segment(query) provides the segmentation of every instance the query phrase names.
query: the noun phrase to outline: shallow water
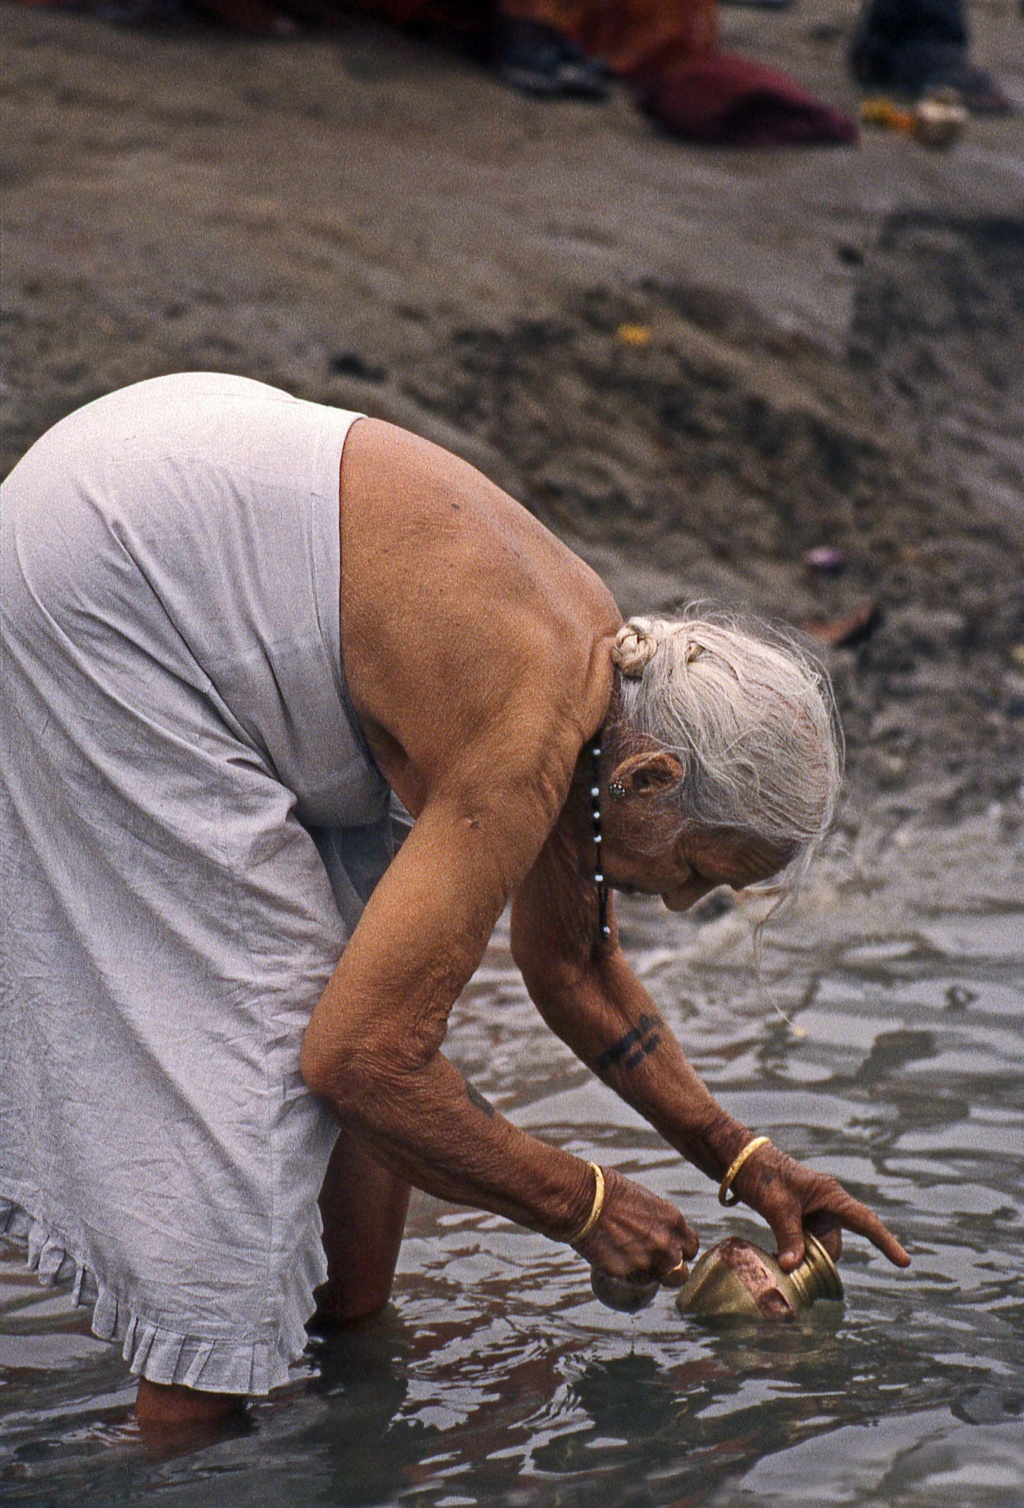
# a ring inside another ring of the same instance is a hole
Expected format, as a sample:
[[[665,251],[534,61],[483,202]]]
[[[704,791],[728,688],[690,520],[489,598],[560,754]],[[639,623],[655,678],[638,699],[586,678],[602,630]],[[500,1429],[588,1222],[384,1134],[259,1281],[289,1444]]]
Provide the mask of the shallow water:
[[[0,1503],[268,1506],[314,1508],[399,1503],[444,1508],[478,1505],[728,1505],[854,1504],[904,1508],[1024,1504],[1024,1291],[1021,1287],[1024,1119],[1024,851],[995,814],[944,836],[907,829],[860,843],[823,866],[792,913],[768,927],[763,974],[791,1026],[771,1008],[751,966],[750,908],[707,906],[701,917],[670,918],[657,904],[622,907],[625,940],[640,973],[707,1080],[730,1109],[794,1154],[831,1170],[879,1212],[914,1254],[912,1269],[899,1273],[857,1237],[844,1251],[845,1308],[824,1305],[793,1325],[708,1332],[678,1317],[668,1292],[633,1320],[605,1311],[591,1296],[585,1267],[575,1255],[496,1218],[418,1198],[412,1212],[391,1311],[379,1321],[312,1351],[307,1375],[273,1401],[256,1406],[236,1435],[186,1457],[151,1463],[123,1419],[134,1390],[115,1351],[90,1337],[84,1317],[10,1261],[0,1263]],[[711,1186],[589,1075],[544,1028],[527,1001],[500,934],[455,1012],[447,1046],[475,1084],[518,1123],[576,1152],[635,1175],[682,1206],[707,1245],[735,1232],[765,1239],[755,1217],[720,1209]]]

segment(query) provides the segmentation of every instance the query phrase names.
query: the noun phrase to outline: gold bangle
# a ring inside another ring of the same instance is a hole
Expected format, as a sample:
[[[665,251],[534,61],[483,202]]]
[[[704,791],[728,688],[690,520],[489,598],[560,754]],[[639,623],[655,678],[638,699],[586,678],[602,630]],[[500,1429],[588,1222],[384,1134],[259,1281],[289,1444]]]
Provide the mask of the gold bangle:
[[[606,1183],[603,1171],[595,1162],[589,1164],[593,1171],[595,1180],[595,1191],[591,1209],[587,1218],[575,1235],[570,1238],[568,1243],[572,1246],[577,1246],[590,1235],[599,1222],[605,1201]]]
[[[731,1184],[750,1156],[763,1146],[770,1143],[770,1138],[766,1135],[760,1135],[747,1143],[728,1168],[719,1186],[718,1197],[720,1204],[728,1208],[739,1202],[739,1196],[734,1193],[729,1197]]]

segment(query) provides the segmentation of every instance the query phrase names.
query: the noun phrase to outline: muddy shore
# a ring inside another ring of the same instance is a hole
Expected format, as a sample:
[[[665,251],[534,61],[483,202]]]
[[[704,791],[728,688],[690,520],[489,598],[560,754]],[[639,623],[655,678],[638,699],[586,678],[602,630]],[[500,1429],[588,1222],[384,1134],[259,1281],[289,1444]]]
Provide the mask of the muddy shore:
[[[522,500],[603,573],[626,612],[706,595],[798,625],[873,604],[872,630],[857,644],[827,651],[850,744],[849,824],[867,810],[950,815],[998,801],[1011,826],[1024,816],[1024,118],[973,123],[953,154],[930,154],[900,137],[866,134],[859,148],[752,152],[700,149],[658,137],[621,92],[606,107],[529,101],[506,90],[469,59],[356,19],[329,36],[258,42],[207,31],[144,33],[69,14],[4,5],[3,474],[47,426],[79,404],[123,383],[186,367],[235,371],[404,424],[461,453]],[[835,0],[801,0],[785,14],[724,10],[724,45],[782,65],[836,105],[857,108],[842,62],[852,11]],[[978,62],[1024,56],[1024,21],[1010,4],[973,8]],[[824,543],[843,552],[844,571],[815,576],[803,554]],[[1024,106],[1024,69],[1009,75],[1003,60],[999,77]]]

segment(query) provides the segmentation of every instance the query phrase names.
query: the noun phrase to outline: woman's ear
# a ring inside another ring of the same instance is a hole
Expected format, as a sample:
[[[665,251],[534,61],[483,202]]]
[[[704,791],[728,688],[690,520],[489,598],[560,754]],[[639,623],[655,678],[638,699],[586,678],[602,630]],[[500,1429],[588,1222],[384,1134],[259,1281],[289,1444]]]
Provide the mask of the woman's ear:
[[[628,756],[616,765],[610,776],[609,785],[619,787],[617,793],[644,798],[666,795],[679,786],[685,775],[684,766],[676,756],[666,751],[652,751]]]

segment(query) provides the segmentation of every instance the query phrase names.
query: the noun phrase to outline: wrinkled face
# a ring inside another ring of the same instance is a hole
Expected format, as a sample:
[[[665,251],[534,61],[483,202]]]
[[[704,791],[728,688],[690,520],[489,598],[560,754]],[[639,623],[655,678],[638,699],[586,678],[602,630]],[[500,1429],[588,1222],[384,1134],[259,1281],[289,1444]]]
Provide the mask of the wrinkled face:
[[[793,856],[793,849],[781,850],[747,834],[686,832],[673,837],[678,823],[673,815],[647,813],[640,831],[626,820],[605,819],[602,852],[603,871],[610,886],[626,893],[660,894],[669,910],[683,911],[723,884],[736,890],[769,879],[781,871]]]

